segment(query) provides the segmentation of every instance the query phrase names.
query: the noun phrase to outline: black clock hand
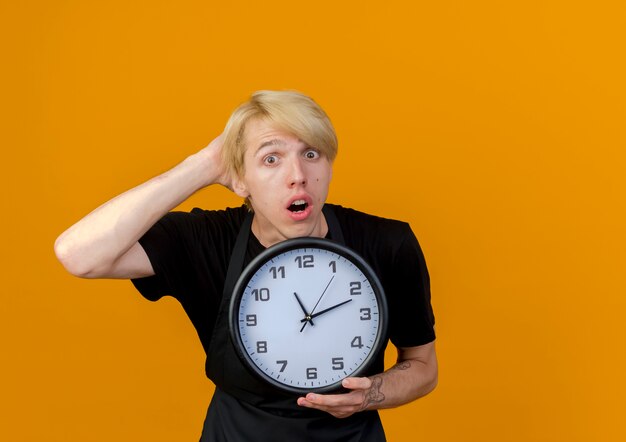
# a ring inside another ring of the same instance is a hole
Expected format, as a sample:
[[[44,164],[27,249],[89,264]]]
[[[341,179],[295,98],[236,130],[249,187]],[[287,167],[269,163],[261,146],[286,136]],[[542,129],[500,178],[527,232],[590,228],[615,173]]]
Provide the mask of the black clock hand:
[[[309,315],[306,316],[312,316],[313,313],[323,297],[331,283],[335,276],[336,275],[333,275],[322,293],[319,298],[313,309]],[[301,332],[303,331],[306,325],[310,320],[309,318],[304,324],[300,331]]]
[[[310,317],[304,318],[306,319],[301,320],[301,322],[309,321],[313,318],[317,317],[325,313],[345,304],[353,300],[351,299],[350,299],[323,310],[314,314],[311,314]]]
[[[311,316],[307,311],[299,297],[295,291],[294,294],[301,308],[304,313],[305,317],[304,318],[301,322],[308,321],[312,324],[310,325],[314,325],[313,321],[311,320]]]

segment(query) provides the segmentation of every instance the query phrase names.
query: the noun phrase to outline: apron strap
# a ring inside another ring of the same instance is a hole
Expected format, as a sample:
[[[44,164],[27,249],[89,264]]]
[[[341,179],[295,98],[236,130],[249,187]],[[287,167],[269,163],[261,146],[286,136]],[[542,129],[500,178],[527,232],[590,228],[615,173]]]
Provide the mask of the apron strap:
[[[251,228],[253,217],[253,212],[249,211],[246,216],[240,228],[230,259],[225,281],[224,290],[222,295],[223,299],[230,299],[235,285],[243,269],[243,265]]]
[[[343,234],[334,210],[328,205],[323,205],[322,212],[326,220],[332,240],[341,244],[345,245],[345,242]]]

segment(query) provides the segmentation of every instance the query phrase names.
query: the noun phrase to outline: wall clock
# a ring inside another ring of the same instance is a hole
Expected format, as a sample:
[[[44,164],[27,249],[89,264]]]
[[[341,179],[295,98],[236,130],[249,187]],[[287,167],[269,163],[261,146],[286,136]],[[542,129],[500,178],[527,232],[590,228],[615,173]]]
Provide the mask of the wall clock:
[[[383,288],[370,266],[356,253],[345,246],[326,239],[306,237],[287,240],[270,247],[256,257],[241,274],[234,289],[230,307],[230,334],[237,352],[245,365],[260,378],[279,389],[293,393],[326,392],[340,388],[343,378],[361,375],[385,347],[388,312]]]

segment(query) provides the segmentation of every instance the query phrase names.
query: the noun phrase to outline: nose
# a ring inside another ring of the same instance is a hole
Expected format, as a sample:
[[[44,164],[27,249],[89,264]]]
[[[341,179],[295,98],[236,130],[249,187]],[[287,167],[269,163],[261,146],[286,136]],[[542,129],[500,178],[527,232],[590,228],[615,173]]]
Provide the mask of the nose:
[[[289,170],[288,183],[289,187],[292,188],[298,186],[305,186],[307,182],[306,175],[301,159],[295,157],[291,162]]]

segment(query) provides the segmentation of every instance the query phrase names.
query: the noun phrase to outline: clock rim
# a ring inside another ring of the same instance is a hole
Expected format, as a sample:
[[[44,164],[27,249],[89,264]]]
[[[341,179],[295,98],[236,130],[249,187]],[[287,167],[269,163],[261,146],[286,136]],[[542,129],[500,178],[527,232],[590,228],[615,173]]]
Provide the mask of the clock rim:
[[[236,353],[245,367],[259,379],[284,392],[301,394],[309,392],[325,393],[342,389],[341,381],[347,377],[358,377],[368,370],[380,352],[384,350],[387,339],[388,321],[388,306],[384,289],[377,275],[371,267],[362,256],[347,246],[327,238],[307,237],[300,237],[286,240],[269,247],[250,261],[237,280],[231,296],[229,310],[229,331],[232,343]],[[274,257],[286,252],[301,248],[311,248],[324,249],[336,253],[352,262],[365,276],[369,280],[378,302],[379,312],[379,332],[373,344],[372,349],[359,368],[349,375],[334,383],[319,387],[310,387],[306,388],[289,386],[267,375],[255,364],[250,356],[245,350],[239,332],[239,322],[238,313],[241,297],[250,279],[262,265]]]

